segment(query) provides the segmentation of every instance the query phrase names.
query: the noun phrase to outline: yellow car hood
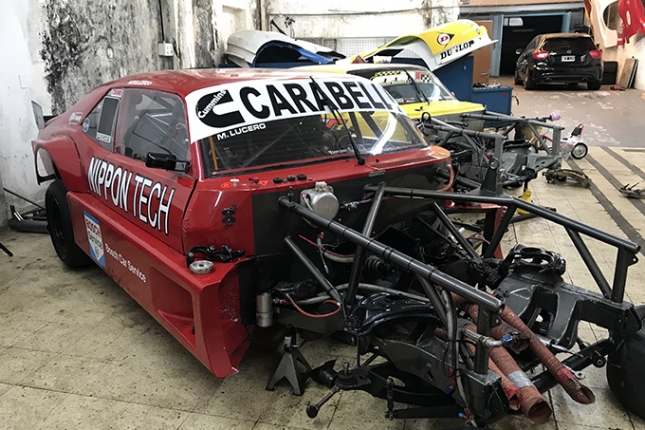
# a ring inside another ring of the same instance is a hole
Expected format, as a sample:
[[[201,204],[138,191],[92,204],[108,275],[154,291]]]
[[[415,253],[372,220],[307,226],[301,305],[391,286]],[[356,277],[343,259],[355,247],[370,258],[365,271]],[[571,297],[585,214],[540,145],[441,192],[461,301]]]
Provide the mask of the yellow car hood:
[[[449,100],[447,101],[439,101],[427,103],[420,103],[402,104],[400,106],[405,113],[413,119],[420,119],[423,113],[425,112],[429,113],[432,117],[438,117],[450,115],[459,114],[470,112],[480,112],[485,109],[483,105],[477,103],[465,102],[454,100]]]
[[[385,45],[372,51],[366,52],[345,60],[352,63],[366,61],[373,62],[373,57],[378,55],[383,56],[394,56],[405,49],[413,51],[425,61],[429,69],[433,71],[449,63],[467,55],[481,48],[496,43],[489,36],[485,27],[481,26],[470,20],[458,20],[425,31],[420,33],[402,36]]]

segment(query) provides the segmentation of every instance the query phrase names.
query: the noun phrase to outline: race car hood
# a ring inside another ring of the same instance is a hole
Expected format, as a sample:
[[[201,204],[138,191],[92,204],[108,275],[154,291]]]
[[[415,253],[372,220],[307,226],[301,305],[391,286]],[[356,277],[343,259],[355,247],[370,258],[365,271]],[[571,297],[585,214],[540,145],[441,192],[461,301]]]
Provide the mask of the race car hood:
[[[439,117],[439,119],[444,116],[466,113],[473,112],[481,112],[485,110],[484,106],[478,103],[466,102],[455,100],[449,100],[427,103],[416,103],[399,105],[405,113],[413,119],[420,119],[424,112],[428,113],[433,117]]]
[[[348,62],[359,62],[363,61],[374,62],[374,56],[381,56],[392,57],[404,50],[412,51],[423,59],[431,71],[435,70],[475,51],[496,42],[490,39],[485,26],[480,26],[469,20],[457,20],[457,21],[433,28],[420,33],[402,36],[372,51],[366,52],[350,58]]]
[[[332,63],[339,58],[344,60],[345,56],[326,47],[301,40],[297,40],[278,32],[253,30],[243,30],[232,34],[227,41],[227,49],[225,53],[226,58],[241,67],[255,67],[257,63],[264,63],[295,62],[302,58],[318,64],[325,64]]]

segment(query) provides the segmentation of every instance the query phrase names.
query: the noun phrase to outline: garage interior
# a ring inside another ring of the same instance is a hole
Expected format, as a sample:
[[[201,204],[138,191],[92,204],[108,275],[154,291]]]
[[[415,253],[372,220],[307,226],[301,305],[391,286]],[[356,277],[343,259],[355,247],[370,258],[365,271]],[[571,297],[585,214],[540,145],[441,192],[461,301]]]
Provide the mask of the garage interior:
[[[329,387],[307,379],[304,394],[298,397],[284,380],[271,392],[265,387],[283,358],[286,327],[276,324],[269,328],[245,327],[251,345],[231,377],[219,378],[133,298],[133,294],[97,264],[75,269],[63,264],[51,242],[56,230],[46,227],[45,194],[50,182],[37,183],[32,142],[43,136],[44,121],[70,114],[73,105],[101,83],[136,74],[164,70],[220,68],[236,74],[239,69],[226,42],[232,34],[245,30],[283,31],[298,41],[311,42],[352,58],[402,37],[462,19],[491,23],[491,38],[499,41],[435,71],[452,94],[480,97],[466,100],[506,108],[514,117],[543,118],[556,112],[565,137],[581,123],[588,154],[581,159],[565,158],[560,168],[581,172],[590,180],[588,188],[570,181],[548,181],[541,171],[528,185],[529,193],[521,186],[503,191],[639,245],[644,245],[645,206],[641,198],[626,198],[625,187],[645,184],[645,126],[641,120],[645,99],[645,77],[639,68],[634,70],[631,88],[587,90],[586,86],[545,86],[531,92],[513,82],[517,53],[539,34],[590,30],[582,3],[507,1],[412,0],[403,5],[380,0],[315,4],[301,0],[203,0],[197,1],[157,0],[26,1],[19,5],[10,0],[0,0],[6,8],[0,19],[0,42],[0,53],[16,60],[0,66],[0,76],[6,84],[0,95],[0,429],[67,429],[284,430],[359,429],[441,430],[446,429],[645,430],[645,420],[621,403],[608,384],[605,366],[590,366],[574,376],[595,393],[595,404],[581,406],[558,385],[543,393],[552,413],[545,424],[530,423],[518,410],[487,426],[474,427],[463,417],[387,419],[388,402],[361,391],[339,390],[312,419],[306,410],[329,393]],[[565,282],[596,291],[597,278],[571,242],[569,230],[539,217],[511,224],[500,242],[503,256],[518,244],[550,250],[566,258]],[[327,335],[299,348],[313,368],[335,359],[337,368],[356,365],[356,348]],[[624,299],[636,307],[644,305],[645,251],[639,250],[628,274]],[[588,239],[587,245],[597,262],[599,272],[611,282],[616,272],[616,248]],[[608,330],[583,320],[577,328],[577,336],[587,346],[612,335]],[[618,61],[622,71],[625,52],[642,48],[645,37],[639,33],[624,47],[603,48],[604,58]],[[170,292],[156,307],[173,310],[192,300],[188,291]],[[426,67],[422,55],[404,50],[391,64],[410,63]],[[556,356],[561,360],[576,356],[582,347],[578,344]],[[141,227],[115,215],[115,220],[136,234]],[[239,76],[249,75],[266,63],[245,65]],[[472,215],[451,214],[451,220],[472,224]],[[282,70],[303,58],[297,54],[275,67]],[[306,52],[308,67],[321,59],[318,53]],[[173,265],[184,268],[185,253]],[[155,266],[149,273],[171,270]],[[529,382],[539,371],[527,371]],[[237,178],[225,187],[238,188]],[[82,158],[82,149],[68,156]],[[75,229],[85,235],[85,225]],[[396,402],[392,408],[408,408]]]

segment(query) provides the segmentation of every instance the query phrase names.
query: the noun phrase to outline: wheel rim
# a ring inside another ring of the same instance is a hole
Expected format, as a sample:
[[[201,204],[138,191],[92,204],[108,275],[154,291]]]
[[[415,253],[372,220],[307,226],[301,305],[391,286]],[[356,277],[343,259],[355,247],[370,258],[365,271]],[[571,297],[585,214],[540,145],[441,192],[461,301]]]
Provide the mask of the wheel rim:
[[[586,147],[583,145],[579,144],[573,147],[572,154],[575,158],[582,158],[586,155],[587,151]]]
[[[52,204],[51,221],[51,231],[53,236],[61,250],[65,250],[65,235],[63,229],[63,225],[58,203],[57,199],[53,199],[51,203]]]

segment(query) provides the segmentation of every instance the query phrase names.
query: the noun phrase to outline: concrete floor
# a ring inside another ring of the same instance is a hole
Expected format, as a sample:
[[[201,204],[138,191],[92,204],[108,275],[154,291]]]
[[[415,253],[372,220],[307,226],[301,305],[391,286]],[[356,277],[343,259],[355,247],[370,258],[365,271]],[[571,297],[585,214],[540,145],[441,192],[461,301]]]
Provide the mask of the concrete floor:
[[[388,421],[383,418],[386,403],[361,393],[341,393],[325,406],[314,421],[305,415],[305,402],[318,400],[327,392],[309,382],[304,397],[293,396],[284,384],[271,393],[263,389],[279,358],[279,333],[275,331],[256,332],[256,342],[241,364],[240,374],[218,381],[119,287],[98,268],[70,272],[58,260],[47,236],[8,232],[0,233],[0,241],[15,253],[13,259],[0,252],[0,429],[257,429],[445,429],[463,425],[459,419]],[[613,143],[589,137],[588,144],[620,146],[607,150],[597,146],[590,149],[590,157],[577,163],[595,182],[591,190],[546,183],[542,177],[532,182],[533,201],[556,208],[559,212],[622,236],[640,241],[645,219],[641,201],[635,203],[622,197],[615,188],[623,183],[645,181],[645,152],[627,152],[645,132],[640,121],[640,130]],[[597,403],[586,407],[575,403],[558,387],[547,394],[555,412],[550,422],[538,427],[549,430],[615,429],[645,429],[645,422],[624,410],[609,391],[602,369],[589,368],[584,383],[595,391]],[[582,121],[597,125],[592,130],[618,130],[627,126],[606,116],[598,97],[606,97],[617,112],[642,112],[645,105],[638,92],[526,92],[518,90],[521,103],[515,112],[533,115],[566,109],[572,123]],[[540,220],[531,220],[515,226],[505,239],[506,248],[517,242],[546,247],[562,254],[568,261],[568,276],[574,285],[596,287],[562,228]],[[351,362],[353,350],[328,341],[306,344],[302,350],[314,366],[332,358]],[[638,280],[645,278],[645,264],[643,260],[630,268],[627,297],[636,304],[645,303],[645,291]],[[616,252],[589,239],[588,244],[605,273],[610,276]],[[499,430],[536,428],[521,417],[512,417],[495,424]],[[595,341],[603,331],[584,322],[579,332],[585,341]],[[626,167],[620,160],[621,156],[632,164]]]

